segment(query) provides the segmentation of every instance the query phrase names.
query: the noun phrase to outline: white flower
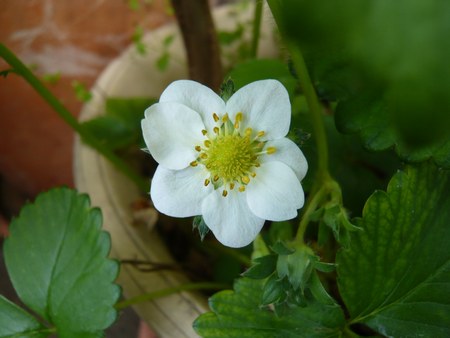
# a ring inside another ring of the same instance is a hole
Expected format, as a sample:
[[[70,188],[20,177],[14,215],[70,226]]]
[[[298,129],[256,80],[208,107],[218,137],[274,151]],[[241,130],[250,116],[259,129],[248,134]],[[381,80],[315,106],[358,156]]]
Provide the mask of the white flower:
[[[205,222],[220,242],[229,247],[241,247],[250,244],[260,231],[265,220],[279,221],[291,219],[297,216],[297,210],[304,205],[304,193],[300,183],[307,171],[307,162],[300,149],[286,137],[290,126],[291,109],[288,92],[277,80],[265,80],[254,82],[238,90],[226,103],[210,89],[194,81],[181,80],[171,83],[162,94],[159,102],[148,108],[142,121],[143,136],[150,153],[159,164],[153,177],[150,194],[156,209],[169,216],[184,217],[202,215]]]

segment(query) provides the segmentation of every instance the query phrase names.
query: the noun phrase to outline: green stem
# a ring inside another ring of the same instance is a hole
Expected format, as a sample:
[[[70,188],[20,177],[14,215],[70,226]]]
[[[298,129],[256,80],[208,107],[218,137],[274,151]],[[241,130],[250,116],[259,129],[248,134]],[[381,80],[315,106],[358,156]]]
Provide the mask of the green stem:
[[[318,180],[329,176],[328,171],[328,149],[326,133],[323,121],[322,108],[312,83],[302,54],[299,48],[294,44],[289,44],[289,48],[293,64],[296,71],[311,114],[311,119],[313,127],[314,137],[317,146],[318,162]]]
[[[310,216],[320,205],[325,196],[329,192],[328,183],[332,180],[328,170],[328,151],[327,138],[323,118],[322,108],[309,75],[304,58],[300,50],[297,45],[292,44],[288,45],[291,55],[293,64],[296,71],[309,108],[313,129],[315,142],[317,147],[318,165],[315,182],[311,190],[309,202],[305,208],[297,231],[296,239],[303,242],[303,237],[310,220]]]
[[[313,189],[311,195],[312,195],[304,209],[300,223],[297,232],[296,236],[296,240],[300,242],[304,242],[304,234],[308,225],[310,221],[310,217],[313,212],[317,210],[318,207],[321,203],[323,199],[326,195],[328,191],[326,187],[322,187],[317,190]]]
[[[255,0],[254,18],[253,22],[252,33],[252,38],[250,56],[252,58],[256,58],[260,36],[260,31],[263,7],[263,0]]]
[[[126,300],[118,303],[114,306],[117,310],[121,310],[127,307],[138,304],[144,302],[171,295],[182,291],[203,290],[218,290],[230,288],[230,286],[223,284],[208,282],[202,282],[200,283],[187,283],[176,287],[168,288],[140,295]]]
[[[109,160],[114,166],[128,177],[143,191],[148,191],[148,182],[127,165],[123,160],[101,143],[83,127],[64,105],[55,97],[33,73],[5,46],[0,43],[0,56],[12,67],[15,72],[23,77],[36,91],[58,114],[74,131],[78,133],[82,140]]]

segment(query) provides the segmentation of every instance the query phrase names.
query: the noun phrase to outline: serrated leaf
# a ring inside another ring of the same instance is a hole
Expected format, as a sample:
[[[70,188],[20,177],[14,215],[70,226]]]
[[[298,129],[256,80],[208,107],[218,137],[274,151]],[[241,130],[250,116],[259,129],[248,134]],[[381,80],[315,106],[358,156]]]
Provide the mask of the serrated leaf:
[[[107,258],[111,245],[109,235],[101,230],[102,217],[99,209],[91,209],[87,195],[79,195],[75,191],[65,188],[58,188],[39,195],[34,203],[25,206],[18,217],[11,222],[10,235],[6,240],[4,246],[5,261],[12,282],[21,300],[34,311],[56,327],[60,337],[92,337],[101,336],[103,330],[112,324],[117,315],[113,306],[120,295],[120,288],[113,283],[118,273],[118,263]]]
[[[274,313],[269,307],[260,307],[260,303],[263,281],[244,278],[238,280],[235,284],[234,291],[222,291],[211,297],[209,302],[212,312],[201,315],[194,323],[194,328],[201,337],[213,337],[246,338],[244,337],[275,338],[306,337],[304,338],[340,337],[342,333],[341,329],[344,325],[344,316],[340,307],[320,304],[315,303],[306,307],[290,307],[276,308]],[[283,312],[279,315],[275,312]]]
[[[41,338],[47,337],[47,334],[40,332],[46,328],[32,316],[22,309],[2,296],[0,296],[0,338],[12,337],[33,338]]]
[[[432,337],[450,337],[450,251],[447,246],[450,241],[450,172],[439,169],[429,162],[417,167],[407,167],[405,171],[397,173],[392,179],[386,192],[379,191],[373,194],[366,204],[362,218],[357,222],[364,230],[353,234],[350,248],[339,253],[337,259],[338,282],[341,295],[350,313],[353,323],[364,323],[386,336],[405,337],[410,335]]]
[[[267,255],[255,259],[252,266],[242,274],[243,276],[254,279],[263,279],[267,277],[275,271],[278,255]]]

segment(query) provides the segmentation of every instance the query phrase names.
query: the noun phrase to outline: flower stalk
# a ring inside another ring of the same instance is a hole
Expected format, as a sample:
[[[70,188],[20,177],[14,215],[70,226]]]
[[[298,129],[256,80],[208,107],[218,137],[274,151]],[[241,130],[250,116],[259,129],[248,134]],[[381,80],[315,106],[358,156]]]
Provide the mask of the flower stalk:
[[[119,170],[129,178],[143,191],[148,190],[148,182],[133,170],[129,165],[113,152],[105,146],[86,130],[70,112],[22,62],[4,45],[0,43],[0,56],[11,66],[14,71],[25,79],[36,91],[55,111],[81,138],[84,142],[96,150],[106,158]]]

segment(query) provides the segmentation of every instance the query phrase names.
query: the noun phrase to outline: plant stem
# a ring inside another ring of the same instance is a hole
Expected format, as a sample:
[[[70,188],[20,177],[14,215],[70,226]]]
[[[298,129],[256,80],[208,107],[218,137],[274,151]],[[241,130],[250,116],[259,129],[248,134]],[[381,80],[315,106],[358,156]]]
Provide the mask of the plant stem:
[[[171,295],[182,291],[203,290],[217,290],[229,288],[231,287],[228,285],[218,283],[206,282],[202,282],[200,283],[187,283],[176,287],[168,288],[140,295],[126,300],[118,303],[114,306],[117,310],[121,310],[127,307],[138,304],[144,302]]]
[[[128,177],[143,191],[148,191],[148,182],[134,171],[130,166],[113,152],[106,147],[84,128],[70,112],[45,86],[7,47],[0,43],[0,56],[13,68],[14,72],[22,76],[36,91],[56,112],[74,131],[78,133],[82,140],[109,160],[114,166]]]
[[[329,175],[328,170],[328,150],[327,139],[322,114],[323,114],[321,105],[319,102],[317,95],[313,86],[302,54],[297,45],[291,43],[288,47],[290,52],[293,64],[297,74],[311,114],[311,119],[313,127],[314,137],[317,146],[318,162],[318,179],[326,178]]]
[[[257,57],[257,53],[260,36],[261,21],[262,17],[263,5],[263,0],[255,0],[255,6],[253,23],[252,30],[252,39],[250,55],[251,58],[255,58]]]
[[[294,67],[296,71],[304,94],[309,108],[316,146],[317,147],[318,165],[315,179],[315,183],[311,189],[309,202],[305,208],[296,234],[296,240],[304,241],[303,237],[310,220],[310,216],[320,205],[322,201],[330,191],[329,186],[329,182],[334,182],[329,174],[328,165],[328,149],[327,138],[322,113],[322,108],[314,88],[305,63],[302,53],[297,45],[292,43],[288,45]]]

